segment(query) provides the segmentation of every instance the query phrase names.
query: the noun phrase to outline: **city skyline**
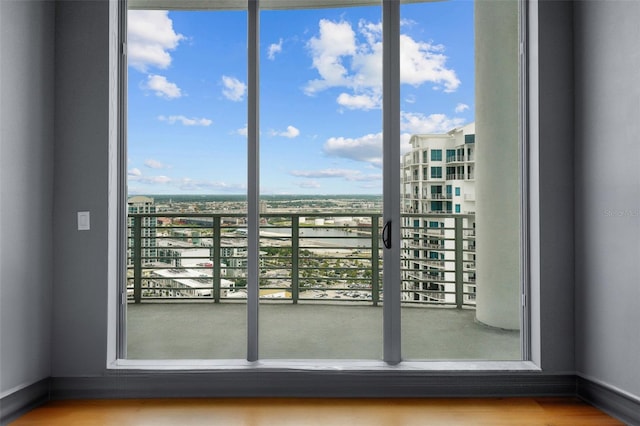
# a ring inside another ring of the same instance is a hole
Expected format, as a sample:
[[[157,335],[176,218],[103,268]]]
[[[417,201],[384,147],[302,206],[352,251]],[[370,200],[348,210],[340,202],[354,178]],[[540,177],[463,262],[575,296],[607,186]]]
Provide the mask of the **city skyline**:
[[[352,8],[261,12],[260,83],[261,193],[266,195],[378,194],[382,193],[381,146],[382,115],[380,91],[381,47],[381,7],[356,7]],[[128,51],[128,194],[246,194],[246,132],[247,114],[246,59],[246,14],[242,12],[129,11]],[[402,6],[401,112],[403,153],[407,151],[410,135],[421,133],[443,133],[474,120],[473,2],[455,1]]]

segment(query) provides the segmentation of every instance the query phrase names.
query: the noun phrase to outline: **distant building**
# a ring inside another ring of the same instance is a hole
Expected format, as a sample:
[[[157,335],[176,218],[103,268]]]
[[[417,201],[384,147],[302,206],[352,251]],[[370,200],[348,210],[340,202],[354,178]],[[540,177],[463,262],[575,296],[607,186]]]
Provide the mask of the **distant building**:
[[[464,242],[463,253],[463,276],[465,301],[475,300],[475,124],[472,123],[444,134],[423,134],[413,135],[410,140],[412,150],[402,157],[402,184],[403,246],[402,273],[403,301],[455,303],[455,280],[456,276],[455,253],[455,229],[456,216],[462,222]]]
[[[242,277],[246,277],[247,265],[247,250],[245,246],[240,246],[240,244],[247,244],[243,242],[239,242],[238,246],[229,246],[221,247],[221,256],[222,262],[227,265],[227,276],[237,278]]]
[[[145,297],[185,298],[200,297],[209,298],[213,297],[213,277],[212,270],[201,269],[197,269],[177,268],[179,269],[161,269],[153,270],[150,275],[147,286],[143,291]],[[235,290],[235,283],[226,279],[220,279],[220,297],[225,298],[230,297],[229,293]]]
[[[164,237],[157,243],[157,262],[166,264],[176,268],[208,267],[212,268],[219,267],[221,278],[246,278],[247,254],[246,243],[244,239],[226,237],[222,239],[219,258],[216,262],[213,238],[202,238],[199,231],[188,228],[186,229],[174,229],[164,230]]]
[[[268,213],[269,209],[267,202],[264,200],[260,200],[259,205],[259,212],[260,214],[264,214]]]
[[[127,252],[128,266],[133,265],[133,252],[134,218],[129,215],[135,214],[156,214],[156,207],[154,203],[154,199],[146,196],[135,196],[128,199],[128,218],[127,216],[128,228],[127,233],[128,239]],[[157,217],[144,216],[141,221],[141,225],[142,265],[155,262],[157,258],[157,246],[156,237]]]

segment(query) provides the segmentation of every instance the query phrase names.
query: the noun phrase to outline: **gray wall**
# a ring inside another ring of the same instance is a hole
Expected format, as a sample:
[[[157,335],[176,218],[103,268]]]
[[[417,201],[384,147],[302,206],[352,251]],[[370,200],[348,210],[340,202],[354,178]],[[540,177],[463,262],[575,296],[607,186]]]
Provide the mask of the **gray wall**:
[[[1,0],[0,5],[0,257],[0,396],[50,376],[50,353],[52,269],[52,216],[54,129],[54,3],[48,2]]]
[[[103,374],[106,364],[107,342],[107,245],[108,178],[109,80],[109,3],[103,1],[61,1],[56,3],[56,131],[54,207],[54,307],[52,341],[52,376],[87,376]],[[91,211],[91,231],[77,231],[77,211]]]
[[[585,2],[577,2],[575,9],[576,165],[575,227],[576,239],[576,362],[578,374],[640,397],[640,282],[639,278],[640,248],[640,28],[640,1]]]

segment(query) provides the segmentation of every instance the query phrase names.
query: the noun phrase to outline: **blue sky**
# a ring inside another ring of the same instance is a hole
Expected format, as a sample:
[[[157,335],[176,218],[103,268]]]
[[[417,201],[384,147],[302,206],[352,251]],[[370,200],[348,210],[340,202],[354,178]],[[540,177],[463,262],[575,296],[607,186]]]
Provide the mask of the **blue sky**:
[[[356,7],[352,8],[261,12],[260,53],[260,163],[261,194],[380,194],[382,186],[381,129],[381,7]],[[128,21],[128,186],[130,194],[244,194],[247,187],[246,131],[247,115],[247,17],[245,12],[204,11],[130,11]],[[474,120],[473,3],[469,0],[402,5],[401,58],[401,115],[403,152],[412,133],[442,133]]]

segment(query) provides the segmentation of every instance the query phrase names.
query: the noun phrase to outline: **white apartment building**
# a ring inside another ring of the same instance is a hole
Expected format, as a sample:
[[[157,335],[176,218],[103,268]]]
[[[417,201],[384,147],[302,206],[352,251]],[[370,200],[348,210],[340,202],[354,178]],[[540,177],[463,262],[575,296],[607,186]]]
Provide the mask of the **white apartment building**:
[[[403,240],[403,286],[402,301],[407,302],[426,302],[446,304],[456,304],[456,280],[462,283],[462,303],[474,303],[475,299],[475,122],[442,134],[416,134],[410,138],[411,150],[402,157],[402,188]],[[456,246],[456,224],[460,228],[458,236],[461,247]],[[461,260],[456,259],[457,253]]]
[[[156,239],[157,217],[143,217],[141,223],[142,264],[155,262],[157,257],[157,243]],[[156,207],[153,198],[142,196],[135,196],[128,199],[128,214],[152,214],[156,213]],[[128,227],[127,234],[128,238],[127,251],[128,266],[133,265],[133,258],[132,253],[134,230],[134,218],[128,215],[127,219]]]

